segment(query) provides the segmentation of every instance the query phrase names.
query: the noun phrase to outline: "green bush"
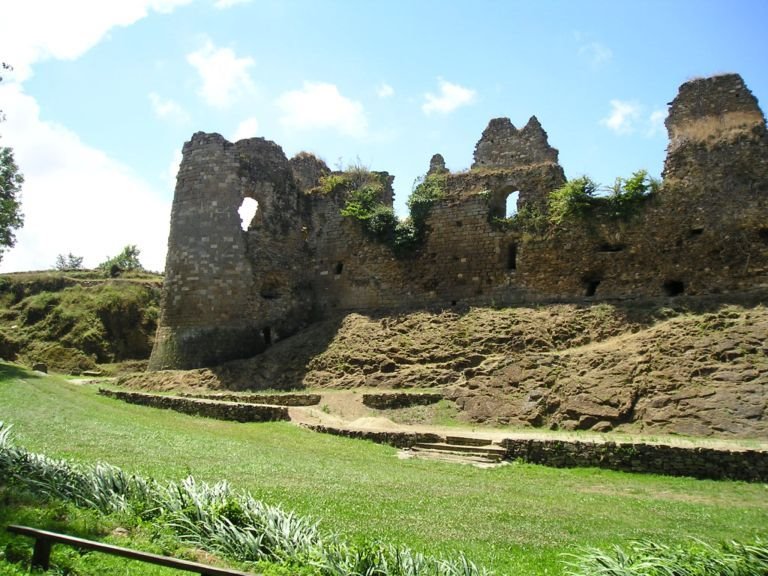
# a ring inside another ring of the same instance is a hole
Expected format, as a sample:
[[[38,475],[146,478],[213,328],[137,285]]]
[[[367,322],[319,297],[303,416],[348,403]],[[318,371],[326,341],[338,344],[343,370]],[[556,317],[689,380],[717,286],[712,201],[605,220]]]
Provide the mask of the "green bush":
[[[571,220],[585,216],[593,206],[594,194],[598,190],[598,185],[586,175],[569,181],[561,187],[551,192],[548,202],[549,218],[551,223],[558,225],[567,220]]]
[[[142,271],[143,267],[139,261],[140,251],[136,245],[126,245],[119,254],[102,262],[98,267],[101,272],[105,274],[113,277],[117,276],[123,272],[136,271]]]
[[[555,226],[596,215],[603,215],[610,218],[626,220],[637,214],[644,202],[659,190],[660,185],[659,181],[649,176],[645,170],[639,170],[626,179],[617,178],[613,186],[603,189],[586,175],[569,181],[561,187],[551,192],[548,201],[549,223]],[[596,195],[600,190],[609,194],[600,196]]]
[[[426,221],[435,202],[443,198],[446,181],[446,174],[432,174],[418,180],[407,203],[411,219],[415,228],[420,235],[424,232]]]

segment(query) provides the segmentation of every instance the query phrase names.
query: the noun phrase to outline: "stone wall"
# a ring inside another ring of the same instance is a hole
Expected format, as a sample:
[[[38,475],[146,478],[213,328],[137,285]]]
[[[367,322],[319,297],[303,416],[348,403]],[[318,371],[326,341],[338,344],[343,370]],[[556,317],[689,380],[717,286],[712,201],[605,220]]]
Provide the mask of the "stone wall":
[[[719,480],[738,480],[750,482],[768,482],[768,452],[753,450],[730,450],[700,447],[682,447],[657,444],[572,441],[568,440],[518,439],[508,438],[496,443],[506,450],[504,459],[561,468],[590,467],[622,471]],[[408,448],[421,443],[447,442],[447,438],[439,435],[410,432],[387,432],[338,428],[316,425],[306,426],[312,430],[351,438],[364,439],[401,448]]]
[[[197,399],[205,399],[239,403],[256,404],[279,406],[307,406],[318,405],[321,400],[321,396],[317,394],[234,394],[219,393],[215,394],[181,394],[182,397]]]
[[[187,414],[223,420],[228,420],[242,422],[257,422],[289,420],[288,408],[284,406],[264,405],[207,400],[133,392],[99,389],[99,394],[134,404],[164,409],[168,409]]]
[[[341,216],[349,189],[327,190],[318,183],[330,172],[323,162],[305,152],[288,161],[278,145],[257,137],[231,144],[218,135],[197,133],[185,146],[173,204],[162,312],[150,368],[193,368],[254,355],[326,314],[340,310],[392,310],[427,306],[500,305],[545,302],[728,294],[768,285],[768,137],[762,112],[739,76],[729,75],[687,82],[671,104],[667,126],[671,140],[661,190],[630,215],[621,218],[598,212],[587,220],[537,230],[506,219],[505,204],[509,195],[518,192],[518,209],[545,214],[548,194],[566,180],[544,130],[535,116],[520,130],[507,119],[492,119],[476,146],[474,167],[467,173],[446,173],[442,156],[432,157],[429,172],[446,174],[443,197],[429,213],[423,245],[408,255],[396,255],[389,246],[366,235],[359,221]],[[241,230],[237,209],[246,196],[257,200],[259,208],[247,231]],[[382,199],[391,206],[391,177],[385,174],[388,184]]]

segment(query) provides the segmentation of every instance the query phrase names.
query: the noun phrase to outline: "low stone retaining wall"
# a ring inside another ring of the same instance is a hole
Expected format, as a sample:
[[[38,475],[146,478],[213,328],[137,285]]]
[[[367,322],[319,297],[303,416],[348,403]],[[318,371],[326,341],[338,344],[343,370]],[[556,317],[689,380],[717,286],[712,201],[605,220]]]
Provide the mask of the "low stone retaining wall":
[[[304,427],[314,431],[351,438],[371,440],[378,443],[390,445],[399,448],[409,448],[418,443],[429,443],[442,441],[443,437],[437,434],[427,433],[418,433],[394,431],[381,431],[359,430],[338,428],[320,425],[303,424]]]
[[[700,447],[681,447],[665,445],[637,443],[594,442],[534,439],[514,439],[508,438],[496,443],[506,449],[505,460],[517,460],[554,467],[595,467],[621,471],[677,476],[685,476],[703,479],[724,479],[754,482],[768,482],[768,452],[755,450],[730,450]],[[367,439],[401,448],[409,448],[418,443],[446,442],[446,438],[437,434],[430,434],[401,431],[378,431],[352,430],[316,425],[308,425],[313,430],[353,438]]]
[[[233,402],[237,402],[253,404],[262,404],[280,406],[310,406],[320,404],[321,396],[317,394],[229,394],[225,393],[219,394],[194,394],[184,393],[179,396],[187,398],[215,400]]]
[[[578,441],[505,439],[499,443],[507,450],[507,458],[556,467],[597,467],[623,471],[650,473],[677,476],[686,476],[704,479],[727,479],[760,482],[768,482],[768,452],[752,450],[734,451],[701,447],[683,447],[638,443],[594,443]]]
[[[243,422],[261,422],[268,421],[289,420],[288,408],[281,406],[277,406],[239,403],[200,399],[187,398],[176,396],[164,396],[144,393],[99,389],[99,394],[131,403],[158,408],[169,409],[192,415],[197,415],[216,419]]]
[[[415,393],[369,393],[362,395],[362,403],[366,406],[377,409],[392,409],[403,408],[418,405],[427,405],[436,403],[443,399],[442,394],[428,393],[419,394]]]

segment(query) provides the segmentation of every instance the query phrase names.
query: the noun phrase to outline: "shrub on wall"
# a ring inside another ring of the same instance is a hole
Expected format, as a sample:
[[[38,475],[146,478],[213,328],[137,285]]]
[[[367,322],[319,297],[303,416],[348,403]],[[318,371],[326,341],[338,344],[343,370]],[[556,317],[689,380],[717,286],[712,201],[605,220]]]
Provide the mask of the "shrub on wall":
[[[426,223],[432,207],[436,201],[444,196],[445,174],[429,175],[417,182],[407,203],[410,214],[408,218],[399,220],[391,207],[386,205],[380,200],[384,185],[379,174],[369,172],[366,178],[359,167],[352,177],[346,177],[345,183],[355,182],[359,185],[350,191],[345,205],[341,211],[342,216],[354,218],[361,222],[364,231],[372,237],[390,246],[398,257],[410,252],[422,242],[426,231]]]

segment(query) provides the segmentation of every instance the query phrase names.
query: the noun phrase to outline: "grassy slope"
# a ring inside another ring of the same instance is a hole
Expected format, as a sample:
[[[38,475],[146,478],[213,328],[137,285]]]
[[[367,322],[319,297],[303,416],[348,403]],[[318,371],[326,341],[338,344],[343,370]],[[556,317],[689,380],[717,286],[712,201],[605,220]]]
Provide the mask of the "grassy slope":
[[[470,558],[503,574],[559,574],[559,554],[583,545],[602,546],[645,537],[672,543],[693,536],[709,541],[766,537],[768,502],[764,485],[643,476],[588,469],[558,470],[522,464],[489,470],[418,460],[398,460],[393,448],[312,433],[284,423],[266,424],[227,423],[125,404],[98,396],[93,387],[72,385],[56,377],[29,377],[26,373],[4,364],[0,373],[0,419],[14,423],[17,442],[33,451],[86,461],[105,460],[130,470],[161,478],[180,478],[189,473],[209,481],[225,479],[263,499],[320,519],[326,527],[355,537],[380,538],[439,554],[464,550]]]

